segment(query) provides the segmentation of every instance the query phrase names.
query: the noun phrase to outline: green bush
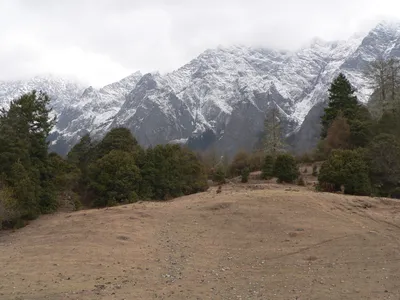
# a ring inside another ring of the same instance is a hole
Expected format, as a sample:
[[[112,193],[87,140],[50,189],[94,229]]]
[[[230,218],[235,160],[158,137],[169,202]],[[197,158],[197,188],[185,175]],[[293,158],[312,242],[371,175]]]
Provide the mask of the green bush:
[[[374,186],[378,187],[379,193],[384,196],[388,196],[391,190],[396,188],[400,181],[400,141],[396,136],[389,134],[378,134],[372,141],[367,149],[367,156],[370,166],[371,179]]]
[[[249,178],[250,171],[249,168],[244,168],[241,173],[241,182],[243,183],[247,183]]]
[[[225,184],[226,182],[226,176],[224,171],[222,167],[218,168],[213,172],[212,177],[213,182],[217,183],[218,184]]]
[[[267,180],[272,178],[274,175],[274,159],[272,155],[266,155],[264,159],[264,163],[262,169],[262,179],[263,179]]]
[[[141,170],[143,181],[139,195],[142,199],[146,194],[146,198],[157,200],[163,200],[172,198],[204,191],[208,189],[206,169],[195,154],[191,151],[178,145],[159,145],[152,149],[148,149]]]
[[[13,223],[16,219],[20,218],[20,213],[18,209],[17,202],[17,200],[15,199],[13,190],[9,187],[6,186],[2,184],[2,186],[0,189],[0,230],[4,227],[10,227],[9,223],[10,224]]]
[[[277,156],[274,166],[274,175],[278,178],[278,182],[282,182],[291,183],[295,181],[298,177],[299,176],[299,172],[297,164],[295,159],[292,155],[288,154],[281,154]]]
[[[342,186],[344,187],[344,191],[346,194],[361,195],[371,195],[371,185],[369,177],[369,170],[364,153],[360,150],[333,150],[327,161],[323,163],[318,178],[320,186],[325,187],[323,186],[329,187],[330,191],[340,191]]]

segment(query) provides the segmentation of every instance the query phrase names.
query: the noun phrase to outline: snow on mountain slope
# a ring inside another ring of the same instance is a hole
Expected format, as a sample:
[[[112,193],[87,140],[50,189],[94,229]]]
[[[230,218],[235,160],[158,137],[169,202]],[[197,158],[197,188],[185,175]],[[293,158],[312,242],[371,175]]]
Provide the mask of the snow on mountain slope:
[[[42,90],[47,92],[51,96],[52,102],[52,107],[58,115],[65,107],[70,105],[71,101],[78,99],[84,88],[83,86],[77,83],[50,75],[46,76],[38,76],[26,81],[21,80],[13,81],[0,81],[0,106],[6,108],[8,107],[10,102],[25,93],[35,90]]]
[[[131,91],[142,76],[141,72],[137,72],[119,81],[111,84],[97,90],[92,87],[85,89],[78,99],[72,102],[64,108],[60,115],[60,119],[57,125],[56,133],[69,143],[74,143],[85,134],[97,131],[110,125],[115,115],[119,111],[125,100],[125,96]]]
[[[338,72],[344,72],[355,87],[360,100],[366,102],[372,93],[363,75],[363,71],[367,63],[379,57],[400,56],[400,23],[381,22],[365,36],[355,36],[345,41],[327,42],[316,38],[307,46],[293,52],[243,46],[221,47],[207,50],[182,67],[168,74],[151,73],[143,76],[139,72],[101,89],[88,88],[84,90],[80,85],[53,77],[38,77],[28,81],[0,82],[0,104],[5,107],[9,101],[24,92],[34,89],[41,89],[52,95],[52,104],[58,117],[58,123],[52,136],[54,146],[57,151],[64,152],[82,136],[89,132],[98,138],[111,128],[119,126],[128,127],[145,146],[198,136],[211,129],[215,136],[215,146],[221,150],[233,153],[239,149],[251,149],[259,138],[262,131],[265,112],[271,105],[277,105],[283,113],[286,134],[298,130],[312,107],[326,100],[329,85]],[[307,122],[318,122],[316,113],[312,113]]]

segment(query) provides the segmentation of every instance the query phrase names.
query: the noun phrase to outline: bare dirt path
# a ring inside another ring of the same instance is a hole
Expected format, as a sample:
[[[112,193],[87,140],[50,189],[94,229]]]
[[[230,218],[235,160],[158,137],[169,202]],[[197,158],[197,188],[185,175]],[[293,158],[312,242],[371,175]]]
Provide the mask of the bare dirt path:
[[[317,193],[301,189],[270,185],[226,186],[220,195],[212,189],[206,193],[184,197],[167,203],[144,203],[107,209],[65,213],[43,217],[21,230],[0,235],[0,299],[210,299],[400,299],[400,202],[376,199]]]

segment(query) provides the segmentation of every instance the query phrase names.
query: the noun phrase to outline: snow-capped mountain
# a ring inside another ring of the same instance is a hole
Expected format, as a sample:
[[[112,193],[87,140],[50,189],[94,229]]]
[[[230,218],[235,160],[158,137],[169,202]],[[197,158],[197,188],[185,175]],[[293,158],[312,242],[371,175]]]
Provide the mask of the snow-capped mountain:
[[[212,132],[214,138],[205,143],[204,147],[213,145],[222,152],[233,153],[239,149],[250,150],[258,140],[263,130],[265,112],[270,105],[275,103],[281,111],[285,124],[285,133],[297,132],[304,135],[311,126],[317,126],[319,114],[323,107],[320,103],[326,101],[329,84],[339,72],[345,73],[356,88],[360,101],[367,102],[371,92],[363,75],[363,71],[367,63],[381,56],[400,56],[400,24],[383,22],[364,36],[355,36],[345,41],[326,42],[316,38],[307,46],[293,52],[243,46],[220,47],[216,49],[207,50],[184,66],[168,74],[151,73],[143,75],[138,72],[117,82],[100,89],[88,88],[84,89],[81,85],[52,77],[38,77],[28,81],[0,82],[0,104],[5,107],[10,100],[27,91],[34,89],[44,90],[50,94],[54,110],[58,117],[58,123],[52,135],[54,149],[63,153],[82,136],[88,132],[95,137],[100,137],[111,128],[119,126],[129,127],[142,145],[146,146],[175,141],[184,141],[191,140],[195,137],[200,140],[204,132]],[[295,139],[298,143],[311,143],[309,138],[305,139],[300,136]]]

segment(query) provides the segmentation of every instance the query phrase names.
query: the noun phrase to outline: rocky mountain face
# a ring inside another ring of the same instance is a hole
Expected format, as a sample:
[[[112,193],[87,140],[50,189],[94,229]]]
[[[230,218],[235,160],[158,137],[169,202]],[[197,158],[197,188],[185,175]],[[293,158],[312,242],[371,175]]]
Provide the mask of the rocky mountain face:
[[[88,88],[84,89],[81,85],[52,77],[37,77],[28,81],[0,82],[0,105],[6,108],[10,100],[31,89],[44,90],[50,94],[54,111],[58,118],[58,123],[51,136],[53,150],[63,154],[87,132],[98,138],[102,136],[111,128],[122,126],[129,128],[143,146],[172,142],[200,141],[201,148],[214,147],[223,153],[234,154],[238,149],[251,150],[263,134],[263,124],[266,112],[271,105],[276,105],[280,110],[285,134],[290,136],[289,140],[296,152],[306,151],[315,145],[319,132],[319,120],[330,83],[339,72],[345,73],[356,89],[360,102],[367,102],[371,93],[362,71],[367,63],[381,56],[400,56],[400,24],[382,22],[365,36],[355,36],[346,41],[326,42],[315,38],[308,46],[293,52],[242,46],[222,47],[206,51],[184,66],[168,74],[151,73],[143,75],[139,72],[100,89]],[[205,132],[213,137],[202,139]]]

